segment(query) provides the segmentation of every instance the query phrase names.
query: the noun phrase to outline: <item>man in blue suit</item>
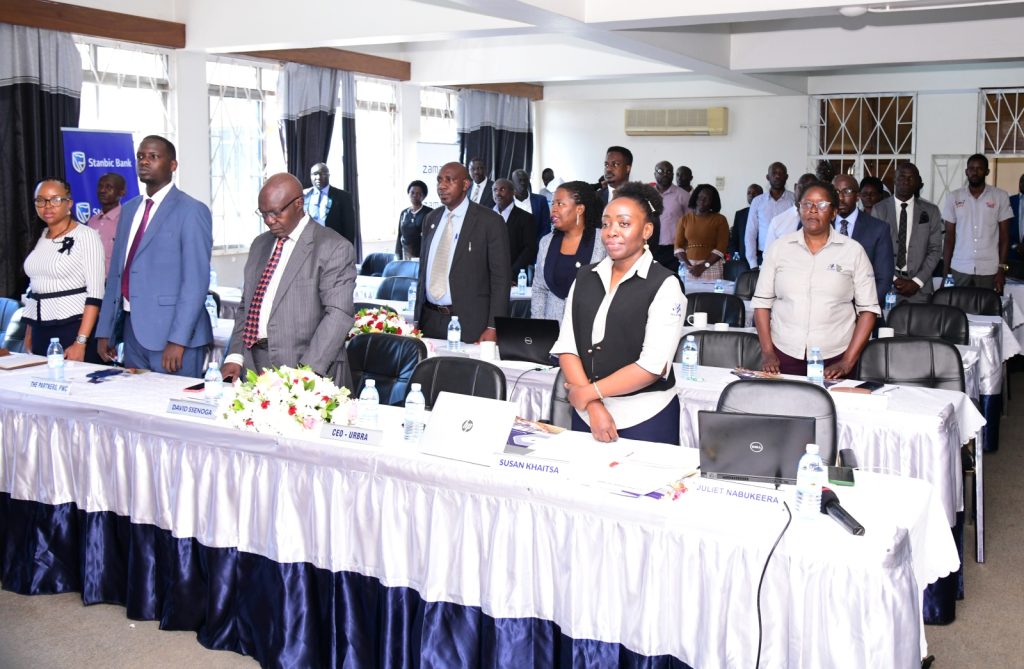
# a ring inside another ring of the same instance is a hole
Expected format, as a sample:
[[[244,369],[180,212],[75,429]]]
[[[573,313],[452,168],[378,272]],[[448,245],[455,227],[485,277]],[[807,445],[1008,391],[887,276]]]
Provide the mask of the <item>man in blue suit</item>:
[[[514,202],[515,206],[532,214],[536,227],[537,241],[551,231],[550,210],[546,198],[541,195],[531,193],[530,175],[523,169],[518,169],[512,172],[511,178],[514,188]]]
[[[890,229],[887,223],[858,210],[859,183],[852,175],[844,174],[834,178],[833,185],[837,191],[839,204],[835,221],[836,231],[850,236],[861,244],[873,266],[875,283],[880,305],[885,305],[885,296],[893,282],[895,267],[895,260]]]
[[[206,346],[213,340],[210,318],[204,307],[209,284],[212,243],[212,217],[208,207],[177,189],[171,181],[177,167],[175,146],[163,137],[152,135],[142,139],[136,155],[138,179],[146,186],[146,192],[123,205],[118,224],[104,296],[96,329],[98,351],[105,360],[114,360],[116,343],[124,341],[124,366],[192,377],[202,377]]]
[[[1009,231],[1009,252],[1007,258],[1010,269],[1010,275],[1016,278],[1024,278],[1024,241],[1021,236],[1024,231],[1024,211],[1022,207],[1024,203],[1024,174],[1021,174],[1018,185],[1018,193],[1009,198],[1011,210],[1013,215],[1010,220]]]

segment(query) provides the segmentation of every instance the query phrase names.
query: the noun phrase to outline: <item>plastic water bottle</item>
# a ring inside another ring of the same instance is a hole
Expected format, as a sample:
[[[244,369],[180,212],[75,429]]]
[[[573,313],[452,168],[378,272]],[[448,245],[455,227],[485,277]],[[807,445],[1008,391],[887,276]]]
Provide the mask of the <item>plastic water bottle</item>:
[[[453,315],[447,330],[447,349],[450,351],[462,351],[461,333],[462,331],[458,316]]]
[[[521,296],[525,296],[527,291],[527,275],[525,269],[520,269],[517,279],[517,294]]]
[[[897,295],[894,287],[890,287],[889,291],[885,294],[885,301],[883,315],[887,322],[890,314],[890,313],[896,304],[897,299]]]
[[[820,515],[822,488],[826,480],[825,469],[819,454],[819,446],[815,444],[806,444],[806,452],[799,461],[796,482],[795,512],[797,516],[811,517]]]
[[[417,293],[418,287],[417,282],[412,282],[409,287],[407,294],[407,310],[411,312],[415,312],[415,306],[417,297]]]
[[[684,380],[696,381],[698,372],[698,346],[693,335],[687,335],[682,352],[682,371]]]
[[[379,396],[375,386],[375,379],[366,379],[364,388],[359,396],[358,411],[358,422],[361,426],[369,428],[375,428],[377,424],[379,404]]]
[[[954,287],[955,285],[953,275],[950,273],[946,275],[944,282],[944,287]]]
[[[819,347],[811,347],[807,360],[807,381],[820,386],[824,386],[824,362]]]
[[[213,296],[208,293],[205,302],[205,307],[211,321],[211,325],[214,329],[218,326],[219,316],[216,302]]]
[[[219,399],[223,393],[223,378],[218,364],[215,360],[208,363],[208,368],[204,378],[204,396],[208,399],[212,400]]]
[[[714,290],[715,293],[724,293],[725,291],[724,281],[721,279],[717,279],[715,283]]]
[[[47,356],[48,376],[51,381],[64,381],[64,373],[65,367],[64,350],[58,338],[54,337],[50,339],[47,351]]]
[[[210,277],[209,288],[212,290],[218,288],[218,275],[215,269],[211,267],[210,272]]]
[[[423,433],[425,426],[425,399],[421,389],[421,384],[417,383],[413,383],[405,402],[404,431],[404,438],[408,441],[419,441]]]

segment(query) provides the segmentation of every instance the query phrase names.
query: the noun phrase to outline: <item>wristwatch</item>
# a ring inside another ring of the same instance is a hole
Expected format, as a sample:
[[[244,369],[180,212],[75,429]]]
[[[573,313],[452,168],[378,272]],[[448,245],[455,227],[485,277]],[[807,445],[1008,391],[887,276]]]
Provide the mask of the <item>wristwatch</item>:
[[[75,341],[77,343],[83,345],[87,344],[88,340],[88,337],[80,334],[76,336]]]
[[[999,263],[998,268],[1004,271],[1004,272],[1009,271],[1009,265],[1007,264],[1000,264]]]
[[[704,267],[706,268],[710,268],[711,264],[710,262],[706,261],[704,263]]]

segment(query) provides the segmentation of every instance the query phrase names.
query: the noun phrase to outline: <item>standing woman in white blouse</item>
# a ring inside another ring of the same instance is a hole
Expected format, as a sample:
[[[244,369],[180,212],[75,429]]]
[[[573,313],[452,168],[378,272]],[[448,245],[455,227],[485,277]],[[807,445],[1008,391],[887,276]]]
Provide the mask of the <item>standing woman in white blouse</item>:
[[[76,222],[72,216],[73,202],[69,185],[62,179],[46,178],[36,186],[34,203],[37,215],[47,225],[34,249],[25,260],[23,267],[30,281],[25,303],[24,319],[28,325],[25,338],[26,350],[38,355],[45,355],[51,338],[58,337],[68,360],[101,363],[93,333],[104,291],[104,253],[101,240],[97,232]]]

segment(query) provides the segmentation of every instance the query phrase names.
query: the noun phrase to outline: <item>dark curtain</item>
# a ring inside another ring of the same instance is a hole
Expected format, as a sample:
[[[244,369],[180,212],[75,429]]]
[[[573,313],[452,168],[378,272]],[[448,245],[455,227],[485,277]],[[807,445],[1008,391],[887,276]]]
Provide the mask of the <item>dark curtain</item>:
[[[311,187],[310,174],[312,166],[327,160],[334,123],[334,114],[319,111],[294,119],[282,119],[281,124],[281,138],[287,161],[288,172],[299,178],[304,188]]]
[[[341,122],[343,149],[343,182],[346,190],[352,197],[355,216],[355,247],[357,263],[361,263],[363,258],[359,193],[359,183],[357,161],[356,125],[355,116],[356,104],[355,75],[350,72],[341,72],[342,80],[342,107]]]
[[[509,178],[513,171],[520,168],[530,170],[533,158],[533,137],[530,101],[526,98],[488,92],[464,89],[459,94],[459,125],[460,161],[465,164],[475,157],[483,160],[493,178]]]
[[[28,281],[22,269],[24,260],[35,244],[42,228],[31,203],[36,182],[47,176],[64,177],[63,149],[61,127],[78,127],[82,70],[80,57],[69,34],[24,27],[0,24],[0,296],[18,298],[27,287]]]

